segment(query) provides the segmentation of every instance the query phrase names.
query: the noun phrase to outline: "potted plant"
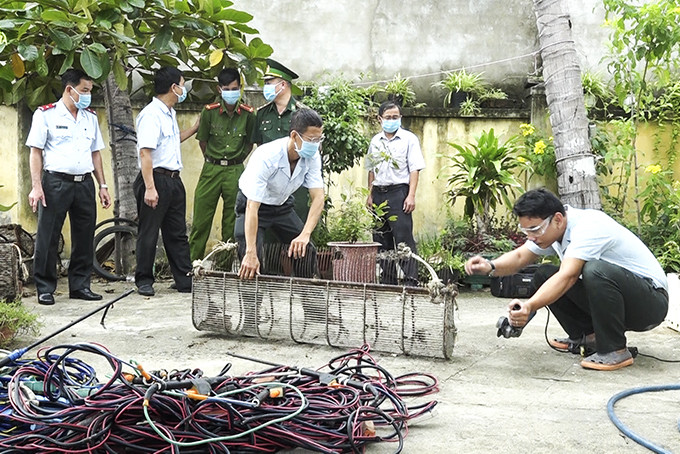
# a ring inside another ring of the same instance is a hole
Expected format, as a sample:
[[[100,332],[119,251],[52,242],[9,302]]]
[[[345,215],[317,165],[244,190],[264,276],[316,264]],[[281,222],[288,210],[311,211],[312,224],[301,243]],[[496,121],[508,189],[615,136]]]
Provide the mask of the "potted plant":
[[[496,108],[507,107],[512,104],[508,99],[508,95],[502,90],[498,88],[487,88],[479,97],[480,107],[491,108]]]
[[[455,108],[459,108],[466,99],[474,99],[484,93],[487,89],[487,85],[482,77],[482,73],[469,73],[463,70],[447,72],[443,80],[437,82],[432,86],[445,89],[447,93],[444,100],[444,107],[449,106]]]
[[[363,282],[376,282],[376,260],[379,243],[372,241],[372,232],[380,227],[385,220],[388,208],[385,202],[370,209],[366,205],[368,190],[364,188],[352,188],[341,195],[341,203],[327,214],[328,218],[328,233],[331,240],[328,244],[335,252],[333,259],[333,279],[342,281]]]
[[[410,107],[415,105],[416,95],[411,85],[410,79],[401,77],[401,74],[397,74],[391,81],[387,82],[383,90],[387,94],[387,98],[398,103],[403,107]]]
[[[41,325],[38,320],[38,316],[28,310],[22,305],[21,300],[17,300],[13,302],[0,301],[0,348],[7,348],[18,335],[28,334],[36,336],[39,334],[39,329]]]
[[[522,164],[515,155],[516,149],[515,136],[501,145],[493,130],[485,131],[475,141],[467,146],[448,142],[458,152],[454,156],[445,156],[453,162],[448,167],[451,171],[451,175],[448,179],[448,195],[452,205],[460,196],[465,198],[464,212],[467,217],[475,220],[478,231],[483,234],[488,231],[496,206],[503,201],[507,207],[512,205],[508,195],[514,195],[515,190],[521,190],[521,186],[512,172]]]

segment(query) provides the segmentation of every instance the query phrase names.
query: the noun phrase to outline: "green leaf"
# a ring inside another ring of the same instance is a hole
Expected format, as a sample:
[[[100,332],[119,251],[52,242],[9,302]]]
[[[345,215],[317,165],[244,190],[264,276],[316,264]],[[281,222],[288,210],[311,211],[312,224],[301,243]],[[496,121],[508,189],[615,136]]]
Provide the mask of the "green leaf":
[[[137,8],[143,9],[145,6],[145,1],[143,0],[128,0],[128,3],[133,6]]]
[[[167,48],[169,43],[172,38],[172,29],[168,26],[163,26],[160,30],[156,36],[154,40],[153,45],[157,53],[163,53]]]
[[[60,21],[61,22],[70,22],[69,15],[62,11],[52,9],[48,9],[43,11],[41,15],[42,19],[48,22]]]
[[[120,60],[116,60],[113,65],[113,71],[116,82],[119,88],[124,91],[127,90],[128,84],[128,80],[127,75],[125,69]]]
[[[48,32],[50,36],[54,41],[57,48],[62,49],[60,50],[70,51],[74,49],[74,43],[71,37],[66,33],[60,30],[56,30],[49,28]]]
[[[254,18],[251,14],[241,11],[233,9],[225,9],[216,14],[211,18],[217,21],[230,21],[238,23],[245,23],[250,21]]]
[[[80,62],[84,71],[93,79],[99,79],[102,75],[102,68],[101,63],[97,55],[93,51],[86,47],[83,51],[80,56]]]
[[[63,74],[66,70],[70,69],[73,65],[74,58],[75,54],[76,53],[72,51],[67,54],[66,55],[65,59],[62,64],[60,69],[59,70],[59,74]]]
[[[89,45],[86,47],[99,55],[104,54],[108,51],[107,50],[102,44],[98,43],[93,43]]]
[[[37,47],[31,44],[27,44],[23,42],[20,42],[17,47],[18,52],[22,56],[25,61],[31,61],[35,60],[38,56],[38,51]]]
[[[15,78],[11,65],[3,65],[5,66],[0,66],[0,79],[12,82]]]
[[[45,57],[45,49],[43,45],[39,50],[38,55],[35,61],[35,69],[38,74],[43,77],[47,76],[49,71],[47,63]]]
[[[4,20],[0,20],[0,29],[15,29],[16,27],[16,23],[14,20],[8,19],[2,19]]]

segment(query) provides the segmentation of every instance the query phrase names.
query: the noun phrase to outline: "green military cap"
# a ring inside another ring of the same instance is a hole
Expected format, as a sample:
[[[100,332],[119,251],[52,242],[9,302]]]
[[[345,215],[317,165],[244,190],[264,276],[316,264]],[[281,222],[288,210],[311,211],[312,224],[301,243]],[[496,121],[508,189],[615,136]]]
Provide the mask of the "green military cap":
[[[280,78],[290,82],[294,79],[298,79],[298,75],[280,63],[272,59],[268,58],[266,60],[268,66],[264,76],[265,80],[273,78]]]

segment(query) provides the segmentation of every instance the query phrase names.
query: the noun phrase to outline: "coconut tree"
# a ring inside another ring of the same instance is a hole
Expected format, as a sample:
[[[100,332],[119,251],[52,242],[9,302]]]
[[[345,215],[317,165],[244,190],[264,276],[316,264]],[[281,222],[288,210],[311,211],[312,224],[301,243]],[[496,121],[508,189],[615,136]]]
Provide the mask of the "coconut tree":
[[[567,2],[560,0],[534,0],[534,7],[540,44],[546,95],[554,139],[557,168],[558,190],[563,201],[575,207],[600,209],[601,204],[595,169],[595,159],[591,151],[588,133],[588,124],[581,82],[581,72],[571,32],[571,25]]]
[[[193,80],[192,94],[212,97],[213,91],[206,86],[224,66],[239,66],[248,82],[253,82],[273,49],[256,37],[248,40],[248,36],[259,32],[246,24],[253,18],[250,14],[231,8],[233,2],[226,0],[43,0],[29,2],[0,1],[0,95],[5,104],[18,105],[21,110],[53,101],[62,92],[57,77],[70,67],[80,68],[104,87],[104,102],[108,119],[115,184],[115,215],[131,219],[137,216],[132,186],[137,171],[136,146],[132,132],[134,128],[130,98],[133,76],[150,82],[156,68],[165,64],[183,69],[188,80]],[[130,243],[118,245],[124,251],[131,248]],[[144,83],[141,88],[150,90],[151,83]]]

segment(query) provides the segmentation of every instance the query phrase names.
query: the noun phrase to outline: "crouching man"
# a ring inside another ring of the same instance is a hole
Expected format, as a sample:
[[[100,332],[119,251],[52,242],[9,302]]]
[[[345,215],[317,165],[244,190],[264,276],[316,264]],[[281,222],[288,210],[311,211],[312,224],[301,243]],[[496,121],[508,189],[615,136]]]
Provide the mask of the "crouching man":
[[[638,237],[601,211],[589,209],[577,209],[564,204],[553,194],[545,188],[527,191],[514,203],[513,212],[519,219],[519,228],[527,237],[526,244],[491,261],[478,256],[470,258],[465,265],[467,274],[511,275],[544,255],[558,254],[560,266],[545,264],[539,267],[532,281],[537,292],[525,302],[514,298],[509,305],[509,319],[511,326],[522,327],[527,323],[531,313],[547,305],[568,335],[567,339],[552,339],[549,344],[560,350],[577,352],[582,345],[596,351],[581,361],[581,367],[599,370],[615,370],[633,364],[633,358],[626,345],[625,331],[647,331],[659,325],[665,318],[668,308],[667,280],[663,269],[651,252]]]

